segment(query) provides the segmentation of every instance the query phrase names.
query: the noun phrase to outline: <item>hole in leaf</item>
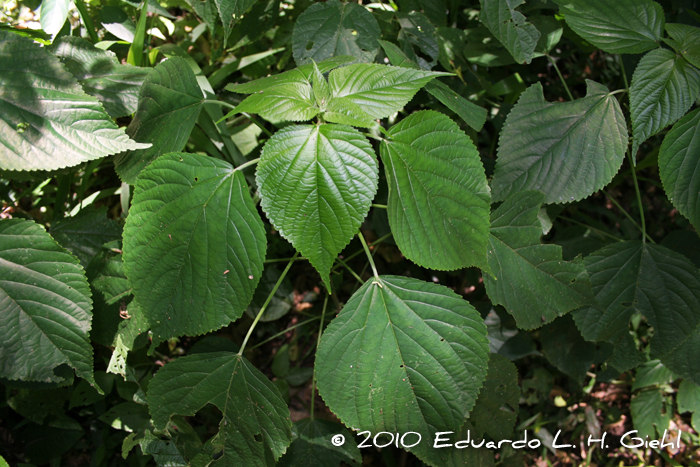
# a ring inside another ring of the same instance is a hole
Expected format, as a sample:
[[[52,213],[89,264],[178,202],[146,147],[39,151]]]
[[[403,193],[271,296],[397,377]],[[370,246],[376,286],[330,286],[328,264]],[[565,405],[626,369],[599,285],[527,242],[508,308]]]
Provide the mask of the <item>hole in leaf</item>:
[[[313,41],[309,41],[306,45],[306,47],[305,47],[307,51],[312,49],[314,45],[314,43]]]
[[[194,180],[196,183],[198,181],[198,177],[195,177]]]
[[[212,458],[213,460],[217,460],[221,458],[223,456],[224,452],[222,449],[221,451],[217,451],[212,454]]]
[[[356,36],[358,35],[358,32],[356,30],[352,30],[351,33],[351,35]]]
[[[263,441],[263,439],[262,434],[258,433],[254,435],[254,440],[259,443]]]

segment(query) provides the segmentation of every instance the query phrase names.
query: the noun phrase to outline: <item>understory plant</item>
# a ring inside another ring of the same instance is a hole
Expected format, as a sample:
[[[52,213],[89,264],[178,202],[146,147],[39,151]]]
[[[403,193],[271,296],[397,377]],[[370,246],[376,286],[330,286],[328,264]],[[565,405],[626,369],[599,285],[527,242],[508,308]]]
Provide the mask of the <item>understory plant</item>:
[[[544,465],[553,458],[565,465],[620,465],[625,461],[685,466],[697,461],[700,402],[700,124],[700,21],[696,1],[609,0],[399,0],[379,3],[294,0],[45,1],[11,2],[3,5],[0,52],[0,382],[5,390],[0,453],[13,465],[177,466]]]

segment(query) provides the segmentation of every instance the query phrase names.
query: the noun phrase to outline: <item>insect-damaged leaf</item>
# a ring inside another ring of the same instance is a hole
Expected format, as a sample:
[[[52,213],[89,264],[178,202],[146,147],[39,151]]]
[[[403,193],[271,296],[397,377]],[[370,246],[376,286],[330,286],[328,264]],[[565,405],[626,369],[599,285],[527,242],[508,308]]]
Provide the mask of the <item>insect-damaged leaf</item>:
[[[484,281],[487,292],[493,303],[503,305],[514,317],[519,328],[534,329],[590,302],[592,298],[587,273],[580,258],[569,262],[562,260],[562,248],[553,244],[541,244],[542,231],[538,215],[544,196],[537,192],[520,192],[507,199],[491,215],[491,232],[489,244],[489,264],[495,278],[485,274]]]
[[[219,431],[211,441],[215,461],[214,465],[228,467],[272,467],[291,443],[292,435],[288,408],[274,385],[258,370],[240,355],[228,352],[208,352],[178,358],[161,368],[151,381],[148,388],[148,404],[156,429],[164,429],[173,414],[191,416],[208,404],[214,404],[223,414],[219,427]]]
[[[505,46],[516,61],[521,64],[528,63],[532,60],[534,51],[540,37],[540,33],[532,23],[527,22],[526,17],[514,8],[526,2],[523,0],[480,0],[481,6],[479,17],[497,39]]]

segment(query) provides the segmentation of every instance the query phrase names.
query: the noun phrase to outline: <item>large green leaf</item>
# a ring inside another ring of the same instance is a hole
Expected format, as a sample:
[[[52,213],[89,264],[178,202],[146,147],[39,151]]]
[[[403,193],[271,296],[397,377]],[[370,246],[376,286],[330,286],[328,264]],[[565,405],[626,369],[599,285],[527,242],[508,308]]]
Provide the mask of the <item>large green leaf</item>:
[[[691,262],[681,255],[661,246],[637,241],[627,241],[609,245],[586,257],[585,262],[596,297],[596,305],[576,311],[573,316],[585,339],[595,341],[609,341],[622,346],[620,335],[629,343],[632,338],[627,333],[629,321],[633,314],[641,313],[655,329],[650,342],[650,357],[654,359],[667,356],[691,337],[700,324],[700,272]]]
[[[628,136],[625,120],[617,100],[611,95],[606,87],[593,81],[587,80],[587,97],[572,102],[560,103],[549,103],[545,101],[541,84],[537,83],[528,88],[508,115],[499,139],[498,156],[492,186],[494,201],[500,201],[514,193],[526,190],[538,190],[545,194],[545,203],[564,203],[583,199],[607,185],[618,171],[623,161],[628,142]]]
[[[280,460],[279,467],[296,467],[302,465],[306,467],[338,467],[341,463],[362,465],[362,457],[352,434],[341,424],[324,420],[307,418],[294,423],[292,430],[293,440],[288,450]],[[332,441],[333,437],[338,434],[345,436],[345,443],[340,446],[335,446]]]
[[[68,16],[68,11],[70,7],[70,0],[42,0],[40,10],[40,23],[42,28],[47,34],[54,35],[58,33],[62,28]]]
[[[452,270],[475,266],[488,270],[487,251],[489,229],[490,195],[483,166],[476,147],[451,119],[435,111],[422,111],[413,114],[391,128],[381,146],[381,154],[389,187],[388,212],[389,222],[397,244],[407,258],[426,268],[441,270]]]
[[[430,69],[437,63],[439,55],[439,46],[437,38],[437,30],[431,23],[426,16],[417,11],[413,11],[409,13],[396,12],[396,18],[401,28],[398,37],[399,42],[406,47],[413,54],[412,46],[416,46],[420,49],[424,56],[432,59],[428,61],[417,55],[416,60],[422,69]]]
[[[100,100],[106,111],[114,118],[133,114],[137,108],[139,90],[150,69],[121,64],[114,53],[97,48],[87,41],[78,37],[70,36],[64,36],[52,44],[50,51],[59,58],[65,67],[82,86],[86,93]]]
[[[659,49],[647,53],[640,61],[635,70],[630,87],[630,105],[633,134],[633,155],[645,140],[682,117],[690,108],[700,93],[700,71],[688,63],[685,59],[666,49]]]
[[[343,55],[350,55],[360,62],[372,62],[379,50],[378,40],[382,35],[378,24],[371,13],[362,6],[351,2],[345,3],[335,0],[330,0],[324,3],[315,3],[301,13],[295,23],[292,40],[292,48],[295,61],[299,65],[307,64],[313,61],[319,62],[334,56]]]
[[[262,207],[277,230],[303,254],[319,272],[326,285],[330,290],[329,272],[337,255],[350,241],[357,232],[369,209],[377,190],[378,176],[378,164],[372,147],[365,137],[355,129],[344,125],[325,124],[320,125],[288,126],[274,134],[266,143],[262,152],[256,175],[260,193]]]
[[[582,261],[578,259],[568,262],[562,260],[562,249],[559,245],[539,243],[542,232],[538,214],[545,195],[530,191],[518,193],[508,198],[491,216],[491,233],[489,243],[488,261],[494,276],[484,275],[486,290],[493,303],[503,305],[514,317],[519,328],[534,329],[590,302],[590,283]]]
[[[432,72],[408,68],[387,66],[376,64],[355,64],[333,70],[329,75],[329,80],[332,96],[329,106],[333,105],[335,109],[341,109],[346,106],[364,112],[373,119],[378,119],[388,117],[402,108],[411,100],[418,90],[435,77],[446,75],[448,73]]]
[[[103,244],[115,240],[121,240],[122,228],[116,221],[106,218],[107,211],[106,207],[96,209],[90,206],[83,209],[74,217],[62,219],[54,223],[51,228],[51,235],[64,247],[79,259],[82,266],[86,269],[92,259],[101,249]]]
[[[224,27],[224,36],[226,40],[231,33],[235,24],[242,19],[244,13],[245,13],[255,4],[257,0],[214,0]]]
[[[75,258],[53,240],[42,226],[30,221],[18,219],[0,220],[0,330],[0,377],[12,380],[20,379],[28,381],[57,382],[64,380],[53,372],[54,368],[66,364],[75,369],[78,376],[84,378],[94,385],[92,348],[88,336],[91,325],[91,308],[90,289],[83,269]]]
[[[580,36],[597,47],[609,53],[642,53],[659,46],[664,26],[665,18],[662,6],[651,0],[554,0],[560,7],[560,12],[564,14],[567,24]]]
[[[274,385],[258,370],[240,355],[226,352],[196,354],[178,358],[158,371],[148,386],[148,402],[154,425],[158,429],[164,429],[173,414],[191,416],[208,404],[214,404],[223,414],[218,433],[211,442],[218,459],[213,465],[225,467],[263,467],[274,466],[276,460],[285,452],[291,441],[292,435],[288,409]]]
[[[528,22],[526,17],[514,8],[526,2],[524,0],[480,0],[481,8],[479,18],[488,28],[495,37],[505,46],[516,61],[521,64],[528,63],[532,60],[535,48],[540,37],[540,33],[534,25]]]
[[[202,106],[204,95],[190,66],[185,59],[173,57],[157,65],[147,76],[139,93],[139,103],[137,111],[127,130],[128,133],[135,141],[153,143],[149,149],[132,151],[120,154],[115,159],[116,170],[122,180],[130,184],[134,184],[139,173],[149,164],[161,155],[183,149],[196,122]]]
[[[96,99],[86,94],[76,80],[46,48],[41,47],[29,39],[0,30],[0,60],[3,64],[0,70],[0,87],[4,90],[0,95],[0,169],[13,170],[51,170],[76,165],[85,161],[97,159],[129,149],[145,148],[149,146],[134,142],[115,124]]]
[[[677,51],[690,63],[697,68],[700,68],[700,28],[684,24],[667,23],[666,30],[673,41],[671,45],[675,46],[677,44]]]
[[[414,431],[421,434],[423,442],[409,450],[432,465],[443,465],[448,453],[431,447],[430,441],[438,431],[459,431],[467,414],[473,407],[486,374],[488,358],[488,343],[484,322],[472,306],[445,287],[409,278],[394,276],[382,276],[378,279],[367,281],[351,298],[324,332],[316,355],[316,368],[319,391],[329,408],[349,427],[362,430],[396,432]]]
[[[140,175],[135,190],[133,203],[125,227],[123,256],[126,273],[133,288],[136,302],[152,326],[154,344],[174,336],[202,334],[221,327],[240,317],[250,302],[262,272],[266,248],[264,227],[252,201],[244,176],[225,162],[200,155],[181,153],[172,153],[160,157]]]
[[[700,109],[696,109],[677,122],[666,136],[661,147],[658,160],[661,180],[668,197],[679,212],[689,219],[696,229],[700,230]]]

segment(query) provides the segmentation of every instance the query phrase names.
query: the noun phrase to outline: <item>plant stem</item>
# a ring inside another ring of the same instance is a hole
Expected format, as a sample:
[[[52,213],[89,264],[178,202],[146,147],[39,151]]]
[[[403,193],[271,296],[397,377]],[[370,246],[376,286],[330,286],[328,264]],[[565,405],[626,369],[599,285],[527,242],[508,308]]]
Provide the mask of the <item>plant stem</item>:
[[[352,270],[347,263],[338,257],[336,260],[337,261],[349,271],[356,279],[358,281],[361,283],[365,283],[364,282],[359,275]]]
[[[81,18],[87,31],[90,38],[94,45],[99,41],[96,30],[89,15],[87,8],[83,0],[75,0],[75,5],[79,12]]]
[[[387,239],[394,234],[390,233],[381,237],[370,244],[369,246],[374,246],[382,242]],[[344,259],[345,262],[349,261],[357,256],[362,253],[363,250],[359,250]]]
[[[261,346],[268,342],[269,342],[283,335],[292,330],[314,321],[315,321],[321,318],[318,316],[316,316],[306,320],[284,329],[284,330],[258,343],[249,349],[252,350]]]
[[[253,165],[257,164],[260,160],[260,158],[256,158],[256,159],[251,160],[235,168],[236,171],[245,169],[246,168]]]
[[[377,204],[371,204],[371,207],[375,208],[386,209],[387,209],[387,205]]]
[[[371,252],[361,232],[358,232],[358,237],[368,258],[371,267],[375,278],[380,281],[379,277]]]
[[[294,262],[294,261],[299,254],[297,251],[285,268],[272,290],[265,301],[250,327],[245,337],[238,354],[240,356],[242,355],[245,349],[247,343],[253,331],[266,309],[277,290],[281,284],[282,281],[288,272]]]
[[[655,243],[654,240],[649,237],[644,230],[632,217],[606,190],[602,190],[604,193],[617,208],[624,214],[627,219],[631,221],[635,227],[641,231],[643,235],[647,238],[653,243]]]
[[[584,223],[578,221],[568,217],[559,215],[558,218],[562,219],[587,228],[600,234],[615,240],[619,242],[625,241],[624,240],[613,235]]]
[[[282,262],[286,262],[292,260],[301,261],[308,260],[307,258],[303,257],[299,257],[295,259],[293,257],[291,258],[281,258],[266,260],[265,259],[264,264],[278,263]]]
[[[628,146],[627,154],[632,170],[631,170],[634,183],[635,190],[637,198],[639,211],[641,219],[641,230],[643,234],[643,243],[645,243],[647,238],[645,219],[642,200],[638,182],[636,174],[636,170],[634,170],[635,164],[631,151]]]
[[[562,82],[570,100],[573,101],[574,99],[563,76],[558,67],[554,59],[548,54],[547,55],[548,59],[555,69],[559,77]]]
[[[325,314],[326,312],[329,294],[326,294],[323,305],[321,317],[321,321],[319,325],[318,337],[317,338],[316,350],[317,352],[319,347],[324,324],[325,322]],[[314,362],[314,369],[312,379],[312,385],[310,415],[311,420],[315,419],[314,418],[314,408],[316,384],[316,365]]]
[[[627,78],[625,69],[621,55],[618,54],[618,57],[622,73],[623,80],[625,85],[625,89],[629,91],[629,84]]]

